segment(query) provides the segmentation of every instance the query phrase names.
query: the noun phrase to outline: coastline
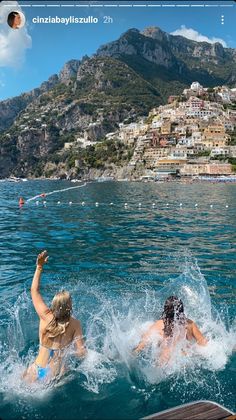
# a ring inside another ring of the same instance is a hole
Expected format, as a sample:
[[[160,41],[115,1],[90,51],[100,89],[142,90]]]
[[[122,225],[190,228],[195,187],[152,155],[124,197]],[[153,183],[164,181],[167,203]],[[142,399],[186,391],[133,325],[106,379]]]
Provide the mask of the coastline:
[[[66,181],[74,183],[81,182],[127,182],[158,183],[182,183],[186,184],[201,183],[236,183],[236,173],[235,175],[221,176],[183,176],[179,177],[173,176],[162,177],[146,176],[137,177],[117,178],[113,176],[103,176],[103,175],[95,177],[68,178],[62,177],[33,177],[23,178],[12,176],[12,177],[0,179],[0,182],[9,182],[14,183],[32,181]]]

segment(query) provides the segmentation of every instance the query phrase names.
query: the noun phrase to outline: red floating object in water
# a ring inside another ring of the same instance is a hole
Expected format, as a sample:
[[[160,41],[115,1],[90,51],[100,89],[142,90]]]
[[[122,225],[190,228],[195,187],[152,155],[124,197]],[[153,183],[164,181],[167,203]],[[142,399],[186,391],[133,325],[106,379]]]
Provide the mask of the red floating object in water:
[[[23,198],[21,197],[20,196],[19,203],[19,207],[22,207],[25,203]]]

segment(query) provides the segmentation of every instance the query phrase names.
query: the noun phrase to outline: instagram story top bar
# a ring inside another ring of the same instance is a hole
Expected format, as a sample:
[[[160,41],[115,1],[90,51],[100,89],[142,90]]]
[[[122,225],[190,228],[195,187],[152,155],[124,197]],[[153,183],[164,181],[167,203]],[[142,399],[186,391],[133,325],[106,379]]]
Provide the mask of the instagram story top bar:
[[[19,2],[20,7],[32,7],[36,8],[47,7],[49,8],[54,7],[63,7],[68,8],[79,7],[83,8],[84,7],[98,8],[105,7],[103,8],[132,7],[136,8],[153,7],[161,7],[168,8],[176,7],[180,8],[189,7],[232,7],[236,6],[236,0],[191,0],[187,1],[179,0],[175,1],[171,0],[150,1],[136,0],[131,1],[123,0],[118,0],[88,1],[53,1],[49,2],[45,0],[45,1],[32,2],[24,1]]]

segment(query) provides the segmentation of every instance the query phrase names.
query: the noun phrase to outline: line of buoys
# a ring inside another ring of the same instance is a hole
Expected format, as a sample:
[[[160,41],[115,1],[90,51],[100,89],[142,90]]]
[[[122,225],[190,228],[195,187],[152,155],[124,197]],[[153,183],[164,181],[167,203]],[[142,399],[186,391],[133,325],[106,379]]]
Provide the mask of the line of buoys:
[[[83,207],[87,204],[83,201],[84,202],[74,202],[70,201],[67,203],[59,201],[57,201],[56,205],[64,205],[68,204],[69,206],[74,205],[82,205]],[[108,203],[102,203],[96,202],[94,203],[95,207],[110,205],[108,206],[112,206],[116,205],[116,204],[112,202]],[[34,204],[38,206],[41,203],[45,206],[47,205],[47,201],[45,200],[41,202],[38,200]],[[126,208],[130,207],[134,208],[134,205],[126,202],[122,205]],[[138,209],[142,209],[141,208],[145,209],[150,206],[147,206],[143,205],[142,203],[138,203]],[[183,203],[182,202],[177,205],[178,207],[185,209],[189,209],[189,207],[183,205]],[[158,203],[153,203],[149,205],[154,209],[154,208],[158,210]],[[19,200],[19,206],[23,206],[25,204],[24,200]],[[195,208],[199,208],[199,204],[195,202],[194,207]],[[212,209],[213,207],[217,208],[217,206],[212,204],[208,206]],[[171,210],[169,203],[168,203],[164,206]],[[228,203],[227,205],[226,203],[225,208],[229,208],[229,207]],[[88,203],[88,207],[90,205],[91,207],[92,203]]]

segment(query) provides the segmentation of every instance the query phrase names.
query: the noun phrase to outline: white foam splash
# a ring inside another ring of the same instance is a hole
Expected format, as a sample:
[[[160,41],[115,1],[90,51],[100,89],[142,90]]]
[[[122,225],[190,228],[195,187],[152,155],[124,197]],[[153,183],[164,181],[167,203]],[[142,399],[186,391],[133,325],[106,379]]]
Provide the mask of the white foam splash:
[[[202,373],[207,371],[215,374],[225,368],[234,350],[236,334],[235,322],[228,328],[228,320],[212,309],[210,297],[206,282],[196,262],[191,258],[186,260],[182,273],[177,279],[172,279],[168,282],[157,292],[149,288],[145,290],[139,289],[138,297],[134,298],[137,285],[130,286],[130,292],[123,295],[122,290],[114,298],[110,292],[109,288],[101,290],[101,286],[95,284],[88,290],[87,284],[79,283],[71,290],[76,307],[76,291],[82,291],[87,298],[84,305],[80,305],[78,318],[81,317],[89,354],[82,362],[75,362],[71,352],[68,356],[69,370],[78,377],[80,385],[91,392],[98,394],[103,386],[112,382],[122,376],[138,386],[158,384],[170,380],[173,388],[179,378],[186,383],[198,383],[198,386],[210,386]],[[32,305],[28,296],[24,292],[12,308],[8,308],[10,318],[0,349],[0,391],[11,396],[13,389],[16,394],[32,395],[37,388],[37,398],[51,391],[54,385],[34,384],[31,390],[21,379],[25,367],[34,360],[37,350],[37,346],[29,348],[30,331],[25,331],[23,326]],[[184,302],[187,317],[195,321],[208,340],[208,344],[205,348],[196,345],[186,348],[186,356],[181,353],[187,343],[182,342],[180,346],[176,346],[171,357],[170,363],[164,368],[158,364],[159,348],[157,342],[153,341],[149,349],[135,358],[131,351],[136,347],[142,335],[155,319],[160,318],[164,301],[168,296],[174,294],[178,295]],[[71,378],[69,374],[64,380],[68,382]],[[93,310],[88,306],[90,301]],[[64,382],[60,380],[58,386]]]

